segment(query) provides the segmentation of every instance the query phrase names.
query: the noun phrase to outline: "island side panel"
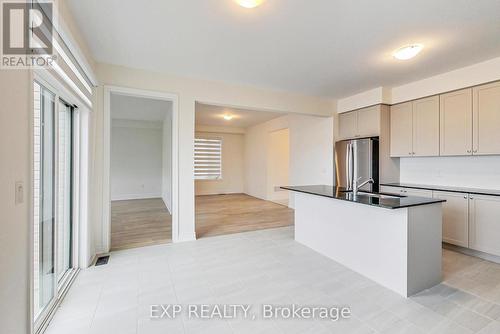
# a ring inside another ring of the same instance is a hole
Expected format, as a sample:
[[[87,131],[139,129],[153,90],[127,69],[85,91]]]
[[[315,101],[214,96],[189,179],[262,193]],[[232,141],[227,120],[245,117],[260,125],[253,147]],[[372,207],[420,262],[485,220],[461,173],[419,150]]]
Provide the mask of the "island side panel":
[[[407,297],[407,228],[408,208],[392,210],[318,196],[300,193],[296,193],[295,208],[295,240],[355,271],[402,295]]]
[[[409,224],[408,233],[408,295],[412,295],[441,283],[442,279],[442,203],[412,207],[408,211],[409,216],[408,221]]]

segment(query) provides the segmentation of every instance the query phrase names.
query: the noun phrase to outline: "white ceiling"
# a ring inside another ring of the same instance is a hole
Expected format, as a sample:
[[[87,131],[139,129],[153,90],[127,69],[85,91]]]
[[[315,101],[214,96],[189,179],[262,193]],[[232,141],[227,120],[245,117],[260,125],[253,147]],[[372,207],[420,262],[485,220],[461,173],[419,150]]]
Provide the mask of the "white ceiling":
[[[146,1],[118,0],[68,0],[73,13],[88,42],[97,61],[191,77],[246,84],[339,98],[380,86],[394,86],[500,56],[500,0],[357,0],[331,0],[315,1],[293,0],[267,0],[259,7],[250,10],[240,7],[232,0],[150,0]],[[423,52],[412,61],[404,62],[393,60],[391,52],[400,46],[414,42],[426,44]]]
[[[232,108],[196,103],[195,116],[195,121],[196,125],[223,126],[245,128],[265,122],[278,117],[286,115],[282,113],[261,111]],[[228,120],[224,120],[223,115],[232,115],[234,119]]]
[[[114,119],[140,120],[149,121],[161,121],[165,120],[166,114],[172,111],[172,103],[168,101],[130,96],[115,94],[111,94],[111,118]]]

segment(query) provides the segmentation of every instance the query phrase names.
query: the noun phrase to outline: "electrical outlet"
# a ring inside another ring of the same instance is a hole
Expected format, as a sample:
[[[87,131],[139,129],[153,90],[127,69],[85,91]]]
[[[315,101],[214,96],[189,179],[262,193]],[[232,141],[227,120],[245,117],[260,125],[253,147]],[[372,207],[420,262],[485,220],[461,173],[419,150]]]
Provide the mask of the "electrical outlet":
[[[15,184],[15,204],[18,205],[24,203],[24,185],[22,181],[17,181]]]

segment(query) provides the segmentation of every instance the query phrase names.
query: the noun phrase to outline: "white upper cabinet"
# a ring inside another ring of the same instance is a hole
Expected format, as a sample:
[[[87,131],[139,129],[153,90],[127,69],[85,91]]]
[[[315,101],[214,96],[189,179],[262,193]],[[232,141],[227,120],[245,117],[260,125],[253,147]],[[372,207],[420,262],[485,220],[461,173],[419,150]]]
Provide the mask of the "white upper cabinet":
[[[346,112],[348,113],[343,113],[339,115],[339,135],[341,139],[345,139],[352,138],[356,137],[357,133],[357,113],[355,112]]]
[[[435,96],[427,98],[421,99],[392,106],[391,111],[391,156],[396,157],[421,156],[435,156],[439,155],[439,96]]]
[[[500,256],[500,197],[496,196],[470,195],[469,210],[469,248],[495,255]]]
[[[413,101],[413,148],[412,155],[417,156],[439,156],[439,137],[440,135],[439,130],[439,96],[434,96],[432,97],[426,98]]]
[[[411,101],[406,103],[399,104],[391,107],[390,118],[390,128],[391,136],[390,145],[391,157],[397,157],[412,156],[413,152],[413,105]]]
[[[481,155],[500,154],[500,82],[484,85],[473,88],[473,155]]]
[[[472,89],[465,89],[458,91],[440,95],[440,155],[444,156],[465,155],[472,155]]]
[[[350,112],[342,113],[339,116],[339,133],[340,139],[348,139],[360,137],[364,137],[379,136],[380,132],[380,106],[374,106]]]
[[[443,241],[452,244],[464,247],[469,247],[469,209],[468,211],[469,203],[468,194],[464,193],[444,192],[434,191],[433,196],[435,198],[447,200],[443,204],[443,234]]]
[[[358,122],[357,120],[358,128],[358,136],[364,137],[379,136],[380,132],[380,108],[378,105],[373,107],[361,109],[357,111],[358,117]]]

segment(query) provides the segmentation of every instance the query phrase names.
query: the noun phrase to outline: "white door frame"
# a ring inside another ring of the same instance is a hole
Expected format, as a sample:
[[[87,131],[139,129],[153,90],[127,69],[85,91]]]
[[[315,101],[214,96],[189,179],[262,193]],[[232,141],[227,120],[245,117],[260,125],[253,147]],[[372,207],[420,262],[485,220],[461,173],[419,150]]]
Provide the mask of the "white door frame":
[[[103,212],[102,216],[103,222],[102,230],[103,250],[106,253],[110,251],[111,243],[111,223],[110,219],[111,215],[111,199],[110,194],[111,190],[110,177],[110,169],[111,109],[111,94],[114,93],[122,95],[163,100],[172,102],[172,200],[172,206],[171,210],[172,220],[172,241],[175,242],[179,241],[178,187],[178,134],[179,110],[178,95],[170,93],[137,89],[124,87],[106,85],[104,88],[104,115],[103,125],[104,155],[103,188]]]

